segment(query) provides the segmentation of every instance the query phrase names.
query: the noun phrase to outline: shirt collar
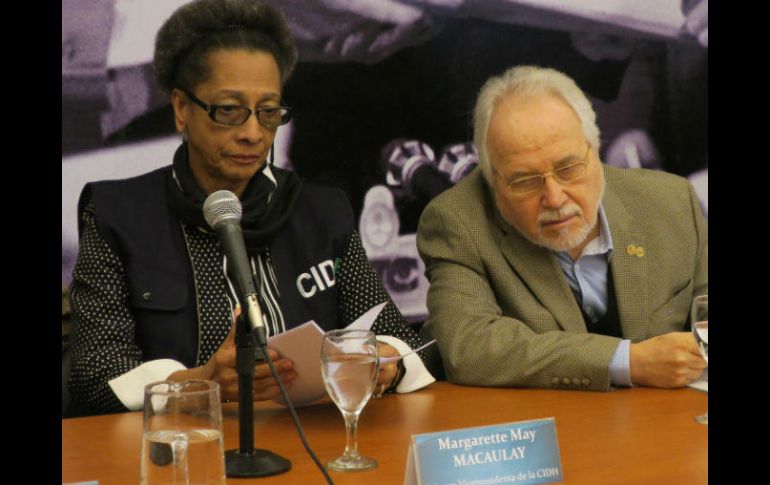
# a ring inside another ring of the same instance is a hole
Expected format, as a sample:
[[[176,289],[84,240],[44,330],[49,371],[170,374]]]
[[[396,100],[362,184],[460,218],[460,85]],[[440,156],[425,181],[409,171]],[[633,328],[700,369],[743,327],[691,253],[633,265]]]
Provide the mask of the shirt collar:
[[[598,210],[598,219],[597,223],[600,229],[599,236],[590,241],[585,247],[580,257],[592,255],[605,255],[609,257],[613,248],[612,239],[607,218],[602,204],[600,203]],[[569,257],[568,252],[566,251],[562,251],[557,254]]]
[[[609,255],[613,249],[612,237],[605,211],[601,203],[598,210],[598,223],[600,226],[600,232],[599,237],[590,242],[587,246],[583,254],[605,254]]]
[[[277,182],[274,175],[271,170],[270,164],[269,163],[265,163],[264,169],[262,171],[263,175],[270,180],[275,187],[277,187]]]

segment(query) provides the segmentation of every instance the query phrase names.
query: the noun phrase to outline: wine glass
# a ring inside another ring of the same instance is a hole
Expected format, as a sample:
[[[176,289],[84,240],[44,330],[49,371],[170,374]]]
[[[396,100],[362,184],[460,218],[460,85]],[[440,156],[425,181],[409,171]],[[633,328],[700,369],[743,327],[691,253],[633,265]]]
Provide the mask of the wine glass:
[[[328,463],[327,468],[336,471],[357,471],[377,468],[377,461],[359,454],[356,435],[359,415],[372,395],[378,376],[379,358],[376,338],[371,330],[359,330],[341,329],[327,332],[324,337],[321,350],[321,368],[326,390],[341,412],[345,420],[347,441],[344,454]]]
[[[697,344],[704,359],[708,364],[708,295],[702,295],[694,298],[691,311],[691,328]],[[696,416],[696,421],[703,424],[708,424],[708,412],[702,415]]]

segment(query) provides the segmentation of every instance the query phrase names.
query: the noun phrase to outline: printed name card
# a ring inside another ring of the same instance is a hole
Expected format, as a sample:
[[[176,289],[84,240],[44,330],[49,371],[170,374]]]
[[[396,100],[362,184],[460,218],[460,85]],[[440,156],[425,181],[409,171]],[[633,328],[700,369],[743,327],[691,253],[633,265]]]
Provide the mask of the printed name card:
[[[416,435],[412,435],[406,467],[404,485],[489,485],[506,483],[533,484],[563,481],[562,471],[554,418],[534,420]]]

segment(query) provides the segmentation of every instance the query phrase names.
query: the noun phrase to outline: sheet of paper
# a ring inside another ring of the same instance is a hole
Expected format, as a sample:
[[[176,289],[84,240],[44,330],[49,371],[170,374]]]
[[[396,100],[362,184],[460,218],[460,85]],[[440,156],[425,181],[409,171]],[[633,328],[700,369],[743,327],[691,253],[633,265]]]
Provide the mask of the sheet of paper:
[[[275,349],[279,354],[292,360],[298,376],[293,382],[292,387],[287,392],[292,402],[296,406],[308,405],[324,397],[326,393],[321,372],[320,353],[324,332],[314,321],[310,321],[288,331],[274,336],[268,339],[268,347]],[[375,306],[345,328],[369,330],[387,302]],[[274,401],[285,405],[283,397],[279,395]]]
[[[352,329],[369,330],[372,326],[379,314],[386,304],[388,302],[384,302],[373,307],[368,311],[362,315],[355,321],[346,327],[348,329]]]
[[[434,339],[429,342],[419,347],[414,349],[407,353],[401,355],[390,357],[380,357],[380,364],[386,363],[395,362],[404,358],[412,354],[420,351],[436,343],[438,339]]]
[[[298,376],[293,382],[292,387],[286,391],[295,406],[307,405],[325,396],[326,393],[321,373],[320,358],[320,351],[324,334],[323,330],[312,320],[288,331],[277,335],[268,339],[268,347],[275,349],[280,355],[287,357],[293,361],[295,370]],[[280,396],[273,401],[285,404],[284,397]]]
[[[689,387],[706,392],[708,392],[708,369],[706,369],[699,379],[689,384]]]

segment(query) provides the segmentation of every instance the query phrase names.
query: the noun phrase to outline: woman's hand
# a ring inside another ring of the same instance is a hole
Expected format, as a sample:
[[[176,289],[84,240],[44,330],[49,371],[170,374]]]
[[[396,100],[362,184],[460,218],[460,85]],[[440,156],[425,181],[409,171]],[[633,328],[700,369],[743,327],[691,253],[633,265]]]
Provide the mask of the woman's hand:
[[[203,379],[217,382],[220,386],[221,399],[226,402],[238,400],[238,375],[236,365],[235,322],[240,314],[240,308],[235,308],[233,324],[226,338],[207,363],[202,366],[182,371],[178,371],[169,376],[169,380],[179,382],[191,379]],[[253,379],[253,401],[272,399],[281,393],[266,361],[255,364]],[[275,350],[267,348],[277,373],[287,389],[291,387],[291,383],[297,378],[297,374],[293,369],[293,362],[287,358],[280,358]]]
[[[375,390],[374,397],[377,398],[381,397],[385,390],[391,386],[398,373],[397,362],[393,361],[385,364],[380,365],[377,383]],[[380,357],[389,357],[398,356],[401,354],[393,347],[386,343],[378,342],[378,351]]]

